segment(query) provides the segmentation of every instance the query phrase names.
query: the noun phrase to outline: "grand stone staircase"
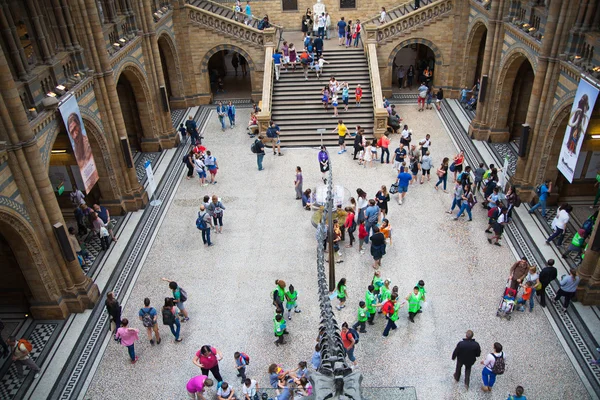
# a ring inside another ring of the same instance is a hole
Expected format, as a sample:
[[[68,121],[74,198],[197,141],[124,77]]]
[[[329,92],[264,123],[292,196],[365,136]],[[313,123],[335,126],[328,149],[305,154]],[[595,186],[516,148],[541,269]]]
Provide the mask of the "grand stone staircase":
[[[282,69],[279,81],[274,82],[272,98],[272,118],[281,130],[281,139],[282,145],[288,147],[315,146],[321,144],[321,136],[316,129],[327,129],[323,136],[323,144],[330,146],[338,144],[338,134],[330,132],[337,126],[338,119],[342,119],[352,134],[356,125],[360,125],[365,131],[366,139],[373,137],[373,101],[370,83],[369,70],[366,57],[362,48],[338,48],[332,40],[325,45],[333,48],[324,50],[323,57],[330,63],[325,65],[323,74],[318,80],[314,71],[309,71],[309,80],[305,80],[301,65],[298,65],[294,73],[289,68],[285,73]],[[349,83],[349,111],[343,111],[343,105],[340,91],[338,95],[339,106],[338,108],[339,118],[334,118],[332,106],[326,112],[321,101],[321,89],[328,83],[331,76],[335,76],[336,80]],[[361,85],[363,92],[360,108],[355,106],[354,94],[357,83]]]
[[[241,23],[248,22],[248,26],[257,29],[261,19],[259,18],[246,16],[244,12],[245,2],[242,5],[242,12],[236,13],[233,9],[234,3],[226,4],[222,4],[209,0],[187,0],[187,3],[203,10],[217,15],[226,19],[236,20]],[[281,27],[271,24],[277,28]]]

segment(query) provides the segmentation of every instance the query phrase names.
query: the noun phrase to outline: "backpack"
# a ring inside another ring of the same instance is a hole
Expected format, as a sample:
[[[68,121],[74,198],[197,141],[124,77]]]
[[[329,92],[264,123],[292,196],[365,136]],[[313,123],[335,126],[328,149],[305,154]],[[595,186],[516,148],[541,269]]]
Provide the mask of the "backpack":
[[[258,140],[255,140],[251,145],[250,149],[252,153],[258,154],[259,152]]]
[[[359,337],[360,337],[358,332],[353,328],[349,328],[349,332],[354,339],[356,345],[357,344],[359,343]]]
[[[499,212],[499,208],[497,207],[493,207],[488,210],[488,217],[490,218],[497,219],[498,217]]]
[[[495,361],[494,365],[492,368],[492,372],[496,375],[500,375],[504,374],[505,370],[505,361],[503,357],[503,353],[498,357],[496,357],[493,353],[492,356],[494,357]]]
[[[180,292],[180,301],[183,302],[187,301],[188,298],[187,293],[182,287],[178,287],[178,288]]]
[[[250,359],[248,355],[246,353],[240,352],[240,362],[243,359],[247,366],[248,364],[249,366]]]
[[[162,314],[163,324],[166,325],[171,325],[175,323],[175,316],[172,311],[168,308],[163,308],[162,310]]]
[[[185,154],[182,159],[182,163],[187,164],[188,164],[189,160],[189,154]]]
[[[541,194],[541,186],[543,185],[539,184],[541,185],[538,185],[535,187],[535,191],[536,195],[540,196]]]
[[[208,229],[207,228],[206,222],[204,219],[204,215],[206,215],[206,212],[203,214],[198,213],[198,217],[196,221],[196,225],[197,229],[202,230]]]
[[[516,195],[514,203],[514,207],[516,207],[516,208],[520,207],[521,203],[522,203],[521,198],[517,195]]]
[[[420,91],[419,93],[419,97],[423,98],[423,99],[427,97],[427,92],[425,91]]]
[[[584,221],[584,222],[581,229],[585,230],[586,234],[587,235],[588,235],[592,232],[594,225],[594,220],[591,218],[589,218]]]
[[[142,318],[142,322],[144,327],[153,327],[154,323],[153,317],[150,315],[151,307],[150,310],[146,311],[142,311],[143,313]]]
[[[390,315],[394,313],[394,305],[392,301],[388,300],[383,305],[381,309],[384,314]]]
[[[456,166],[455,162],[452,162],[449,167],[450,172],[454,172],[456,170]]]
[[[24,346],[29,353],[33,350],[33,346],[32,345],[28,340],[24,339],[20,339],[17,343],[17,347],[18,349],[21,345],[25,345]]]

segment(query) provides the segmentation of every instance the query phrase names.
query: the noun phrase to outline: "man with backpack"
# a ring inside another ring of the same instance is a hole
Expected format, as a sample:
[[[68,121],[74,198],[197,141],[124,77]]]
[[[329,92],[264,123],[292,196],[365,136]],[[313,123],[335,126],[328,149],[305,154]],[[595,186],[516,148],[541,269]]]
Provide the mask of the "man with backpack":
[[[541,213],[544,218],[546,215],[546,204],[548,196],[552,189],[552,183],[549,179],[542,184],[536,188],[536,193],[538,197],[538,203],[533,206],[529,211],[530,214],[534,213],[536,209],[541,207],[542,209]]]
[[[176,282],[163,277],[162,280],[168,282],[169,282],[169,287],[172,291],[173,295],[173,302],[178,309],[179,309],[180,315],[183,315],[182,323],[189,320],[188,312],[185,307],[185,303],[188,299],[186,291],[176,283]]]
[[[355,344],[359,342],[359,336],[356,330],[349,328],[348,322],[344,322],[342,325],[341,335],[344,347],[349,360],[356,366],[358,364],[354,355]]]
[[[201,230],[203,243],[209,247],[214,245],[213,244],[210,239],[210,231],[213,226],[212,219],[210,215],[206,210],[203,203],[200,207],[200,211],[198,212],[198,216],[196,221],[196,225],[197,229]]]
[[[150,306],[150,299],[145,297],[144,302],[144,307],[140,309],[138,314],[139,318],[142,322],[147,331],[147,335],[151,345],[154,345],[155,341],[154,343],[152,332],[154,331],[154,335],[156,338],[156,345],[160,344],[161,342],[158,325],[158,314],[155,308]]]
[[[309,65],[311,65],[313,61],[313,59],[309,54],[306,48],[300,56],[300,62],[302,66],[304,74],[305,80],[308,80],[308,69]]]
[[[257,162],[258,170],[261,171],[264,169],[262,164],[265,154],[264,146],[263,139],[264,141],[264,136],[260,135],[253,143],[251,146],[251,150],[257,157]]]
[[[14,336],[10,336],[7,341],[7,343],[12,353],[12,359],[16,368],[18,380],[24,380],[23,368],[24,366],[35,372],[34,379],[40,377],[40,369],[32,359],[31,360],[30,354],[33,348],[32,344],[27,340],[23,338],[17,341]]]
[[[190,115],[188,121],[186,121],[185,126],[185,131],[186,129],[188,135],[191,137],[191,141],[194,146],[196,142],[201,143],[201,140],[198,133],[197,129],[197,125],[195,121],[194,120],[192,115]]]

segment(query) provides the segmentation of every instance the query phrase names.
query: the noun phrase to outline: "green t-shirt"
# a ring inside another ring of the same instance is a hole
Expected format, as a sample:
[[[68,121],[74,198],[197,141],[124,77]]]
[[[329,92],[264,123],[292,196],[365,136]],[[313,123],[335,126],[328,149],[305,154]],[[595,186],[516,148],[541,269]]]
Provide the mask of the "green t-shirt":
[[[376,292],[379,292],[380,290],[384,285],[384,280],[377,276],[374,276],[372,283]]]
[[[292,306],[296,305],[296,301],[298,296],[298,292],[296,291],[292,292],[286,291],[285,293],[287,297],[287,304]]]
[[[175,300],[180,301],[181,295],[180,289],[178,288],[173,291],[173,295]]]
[[[358,314],[358,322],[365,322],[368,320],[367,311],[365,308],[360,308],[359,306],[357,316]]]
[[[274,332],[276,336],[280,336],[284,334],[284,326],[283,326],[285,322],[283,319],[281,321],[277,321],[274,317],[273,321],[274,325]]]
[[[418,284],[414,285],[417,286],[419,288],[419,292],[421,293],[424,298],[426,293],[426,292],[425,288],[421,286]]]
[[[398,320],[399,317],[398,314],[400,307],[400,303],[396,302],[394,305],[394,311],[392,315],[390,316],[390,320],[394,322]]]
[[[380,290],[381,302],[383,303],[391,298],[391,292],[386,286],[382,286]]]
[[[374,303],[375,305],[376,303],[375,295],[367,290],[365,297],[365,302],[367,307],[367,311],[371,314],[373,314],[377,312],[376,307],[374,307]]]
[[[277,295],[281,303],[283,303],[285,300],[285,290],[279,286],[277,286],[275,290],[277,291]]]
[[[340,287],[339,285],[337,297],[340,299],[345,299],[346,297],[346,287],[345,285],[341,285]]]
[[[416,296],[413,291],[409,296],[408,301],[408,311],[414,313],[416,313],[420,308],[420,302],[423,297],[423,295],[420,291]]]

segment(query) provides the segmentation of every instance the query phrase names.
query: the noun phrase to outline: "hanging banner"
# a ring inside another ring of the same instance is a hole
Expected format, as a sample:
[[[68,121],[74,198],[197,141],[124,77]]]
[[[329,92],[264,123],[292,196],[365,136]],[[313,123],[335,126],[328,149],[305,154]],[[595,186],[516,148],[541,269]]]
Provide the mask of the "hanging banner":
[[[569,118],[567,127],[563,141],[557,167],[560,172],[566,177],[569,182],[573,181],[579,155],[580,151],[596,100],[598,96],[599,90],[583,79],[581,79],[575,97]]]
[[[72,147],[74,153],[84,186],[80,189],[88,194],[99,178],[98,173],[92,151],[80,112],[76,97],[71,95],[71,97],[61,103],[59,107]]]

